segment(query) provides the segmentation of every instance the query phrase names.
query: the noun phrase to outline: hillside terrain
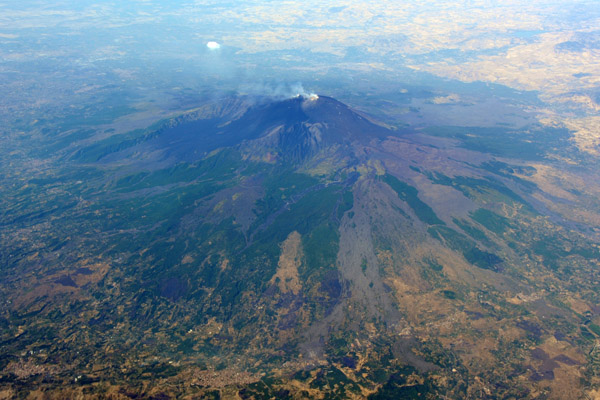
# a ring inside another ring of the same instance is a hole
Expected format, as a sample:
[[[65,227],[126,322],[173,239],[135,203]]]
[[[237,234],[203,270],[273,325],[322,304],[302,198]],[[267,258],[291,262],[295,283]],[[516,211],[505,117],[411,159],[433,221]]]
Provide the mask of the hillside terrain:
[[[566,129],[533,122],[524,126],[469,127],[463,126],[393,127],[328,96],[297,96],[286,100],[233,95],[213,98],[138,130],[69,130],[47,135],[27,152],[15,153],[0,194],[0,273],[0,398],[47,395],[51,398],[230,398],[254,399],[287,398],[594,398],[600,384],[600,311],[597,287],[600,281],[600,181],[594,156],[580,150]]]

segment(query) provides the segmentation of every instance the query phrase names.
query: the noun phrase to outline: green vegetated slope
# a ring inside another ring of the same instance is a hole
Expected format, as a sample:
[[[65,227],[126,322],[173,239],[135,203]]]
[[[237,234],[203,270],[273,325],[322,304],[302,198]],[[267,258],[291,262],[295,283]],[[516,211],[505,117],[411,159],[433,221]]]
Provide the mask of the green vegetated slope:
[[[600,335],[600,319],[596,316],[599,245],[531,200],[543,191],[530,179],[535,168],[496,160],[475,163],[456,161],[448,149],[443,172],[384,148],[381,142],[343,144],[317,152],[304,161],[269,158],[256,150],[257,143],[228,146],[188,160],[146,166],[129,163],[124,168],[105,159],[148,140],[154,128],[107,139],[68,154],[75,160],[29,178],[27,186],[16,187],[0,216],[7,251],[0,254],[2,308],[0,316],[0,387],[21,398],[39,387],[67,398],[78,395],[141,398],[358,398],[524,398],[565,384],[579,394],[597,384],[598,358],[592,350]],[[462,140],[464,146],[486,152],[500,134],[514,135],[506,131],[474,130],[484,141],[475,143],[458,128],[436,133]],[[548,147],[540,148],[534,131],[532,149],[506,145],[493,153],[543,160]],[[442,189],[463,201],[469,209],[454,213],[430,200]],[[562,141],[562,132],[553,132],[553,140]]]
[[[382,180],[392,188],[396,192],[400,199],[408,203],[408,204],[412,209],[415,214],[423,223],[432,225],[435,224],[439,224],[444,225],[444,222],[440,220],[430,206],[419,199],[417,189],[389,174],[384,174]]]

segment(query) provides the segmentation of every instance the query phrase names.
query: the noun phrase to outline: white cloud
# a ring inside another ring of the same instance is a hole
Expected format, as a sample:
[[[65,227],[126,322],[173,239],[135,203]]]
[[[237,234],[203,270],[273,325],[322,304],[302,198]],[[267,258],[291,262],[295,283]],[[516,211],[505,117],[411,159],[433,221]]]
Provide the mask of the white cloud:
[[[218,43],[214,41],[209,41],[206,45],[208,49],[212,50],[216,50],[220,49],[221,45]]]

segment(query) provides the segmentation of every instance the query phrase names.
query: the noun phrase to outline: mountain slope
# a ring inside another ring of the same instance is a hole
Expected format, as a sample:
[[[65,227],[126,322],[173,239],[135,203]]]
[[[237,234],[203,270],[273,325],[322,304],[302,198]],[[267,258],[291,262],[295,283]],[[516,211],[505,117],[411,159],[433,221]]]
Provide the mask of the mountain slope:
[[[196,160],[219,148],[236,146],[261,138],[260,145],[263,151],[268,147],[287,160],[302,161],[327,146],[350,143],[354,141],[365,143],[372,139],[383,138],[391,133],[388,129],[374,123],[334,99],[326,97],[305,98],[300,96],[288,100],[255,104],[249,99],[229,99],[210,104],[183,116],[166,121],[148,130],[110,137],[91,146],[77,151],[73,159],[88,162],[138,161],[148,165],[148,159],[155,161],[166,159],[173,163]]]
[[[3,256],[2,294],[10,301],[2,306],[3,383],[20,392],[37,385],[55,389],[81,375],[85,390],[114,390],[140,397],[197,395],[251,398],[326,396],[337,398],[436,398],[533,396],[544,388],[582,390],[582,380],[591,384],[597,361],[585,356],[600,335],[595,306],[600,250],[575,214],[547,206],[549,200],[569,196],[544,179],[554,167],[550,160],[503,158],[472,149],[455,139],[389,130],[330,97],[255,103],[241,97],[221,100],[149,128],[66,149],[52,175],[15,194],[15,205],[2,216],[7,246],[16,257]],[[598,213],[598,203],[582,196],[582,203],[571,195],[569,207]],[[114,389],[98,386],[110,379]]]

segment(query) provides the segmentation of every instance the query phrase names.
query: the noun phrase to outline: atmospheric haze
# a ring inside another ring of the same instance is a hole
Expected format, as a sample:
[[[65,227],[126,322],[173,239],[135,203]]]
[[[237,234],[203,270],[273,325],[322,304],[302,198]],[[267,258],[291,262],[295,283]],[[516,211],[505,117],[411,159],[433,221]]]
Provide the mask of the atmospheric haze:
[[[508,2],[349,0],[335,5],[317,0],[213,2],[27,0],[0,3],[0,399],[24,398],[256,399],[353,398],[357,399],[440,398],[600,399],[600,8],[595,0],[515,0]]]

